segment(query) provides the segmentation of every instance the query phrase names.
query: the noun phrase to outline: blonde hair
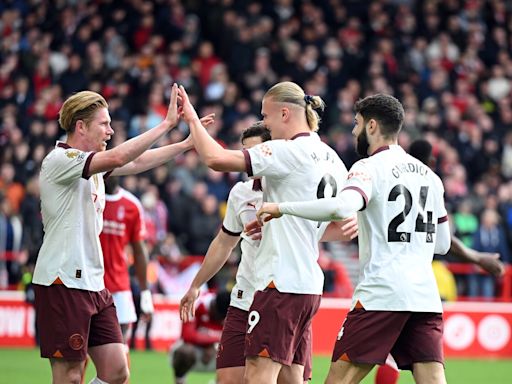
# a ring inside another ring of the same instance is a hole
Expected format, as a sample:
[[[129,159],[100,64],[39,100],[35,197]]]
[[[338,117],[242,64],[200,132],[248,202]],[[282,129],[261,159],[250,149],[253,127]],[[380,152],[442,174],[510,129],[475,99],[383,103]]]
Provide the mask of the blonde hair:
[[[294,104],[305,108],[306,117],[308,125],[311,131],[318,131],[321,118],[316,110],[319,109],[323,111],[325,107],[324,101],[318,96],[306,95],[303,89],[295,83],[291,82],[280,82],[269,89],[264,96],[264,98],[270,98],[274,101]]]
[[[108,108],[108,105],[105,99],[98,93],[91,91],[81,91],[69,97],[63,104],[59,112],[59,125],[68,133],[73,133],[75,129],[76,123],[79,120],[83,120],[86,124],[90,123],[93,119],[96,111],[101,108]]]

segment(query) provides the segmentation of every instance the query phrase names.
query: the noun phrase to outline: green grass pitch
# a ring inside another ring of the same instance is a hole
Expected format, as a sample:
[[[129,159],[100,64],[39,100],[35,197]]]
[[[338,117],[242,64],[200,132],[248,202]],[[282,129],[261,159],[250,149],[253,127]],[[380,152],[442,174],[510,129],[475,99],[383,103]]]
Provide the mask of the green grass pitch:
[[[24,384],[51,383],[50,368],[48,361],[39,357],[39,351],[35,349],[16,349],[0,348],[0,383]],[[503,384],[512,383],[512,360],[461,360],[449,359],[446,364],[446,375],[448,384]],[[131,384],[158,384],[174,382],[166,354],[157,352],[149,352],[131,351]],[[329,357],[315,356],[313,362],[313,377],[312,384],[318,384],[323,382],[329,367]],[[214,374],[207,374],[193,373],[188,376],[188,384],[207,384],[214,383]],[[412,375],[408,372],[402,372],[399,384],[413,383]],[[373,383],[374,369],[362,383],[368,384]],[[94,376],[94,370],[90,365],[87,371],[87,381]]]

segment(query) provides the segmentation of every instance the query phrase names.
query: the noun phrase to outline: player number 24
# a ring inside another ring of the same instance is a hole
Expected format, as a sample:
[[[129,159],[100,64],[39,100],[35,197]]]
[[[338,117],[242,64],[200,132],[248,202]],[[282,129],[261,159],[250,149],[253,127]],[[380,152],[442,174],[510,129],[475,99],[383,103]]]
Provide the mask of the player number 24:
[[[402,184],[398,184],[389,192],[388,201],[396,201],[401,194],[404,198],[405,202],[403,211],[393,218],[389,224],[388,229],[388,242],[410,242],[411,234],[410,232],[401,232],[397,230],[398,226],[404,222],[412,207],[412,196],[410,191]],[[433,235],[435,232],[435,226],[433,223],[433,211],[426,211],[427,218],[425,223],[425,218],[422,212],[419,212],[416,218],[415,232],[422,232],[426,233],[426,242],[428,243],[433,242]],[[426,203],[429,187],[425,186],[421,186],[420,190],[419,203],[422,209],[424,211]]]

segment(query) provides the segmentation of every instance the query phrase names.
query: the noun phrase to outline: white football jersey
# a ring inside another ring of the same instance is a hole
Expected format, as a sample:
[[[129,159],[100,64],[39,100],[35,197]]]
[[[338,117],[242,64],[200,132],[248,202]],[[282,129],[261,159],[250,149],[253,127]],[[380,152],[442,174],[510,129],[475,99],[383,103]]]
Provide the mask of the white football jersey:
[[[103,256],[99,238],[103,224],[103,212],[105,205],[104,174],[96,174],[86,179],[90,162],[95,153],[82,151],[70,147],[66,144],[59,142],[53,150],[43,160],[40,176],[41,207],[44,230],[44,238],[36,263],[33,280],[35,284],[50,286],[58,276],[67,287],[95,291],[104,289],[104,273]]]
[[[359,237],[359,257],[360,267],[359,282],[353,294],[353,306],[359,301],[368,310],[409,311],[442,313],[442,307],[431,265],[436,241],[436,231],[438,224],[447,220],[447,214],[444,204],[444,189],[440,179],[428,166],[406,153],[398,144],[380,148],[369,158],[358,161],[350,170],[345,188],[357,190],[363,197],[366,206],[358,213]]]
[[[227,203],[227,208],[225,217],[223,223],[222,230],[230,235],[241,236],[241,249],[242,253],[236,277],[236,283],[232,290],[230,305],[246,311],[248,311],[252,303],[255,290],[255,269],[254,265],[256,253],[261,241],[252,239],[244,233],[244,227],[248,222],[253,221],[256,217],[256,211],[261,207],[263,193],[260,188],[253,188],[256,180],[250,180],[245,182],[239,182],[231,189]]]
[[[264,201],[273,202],[310,200],[336,196],[344,185],[347,173],[346,167],[334,150],[320,140],[316,133],[303,133],[290,140],[274,140],[265,142],[244,151],[249,176],[265,176]],[[256,289],[261,290],[273,282],[278,290],[286,293],[309,294],[322,294],[324,275],[317,262],[319,254],[318,241],[326,227],[320,223],[292,216],[286,215],[276,220],[272,220],[263,227],[263,237],[257,253],[255,264],[257,274]]]

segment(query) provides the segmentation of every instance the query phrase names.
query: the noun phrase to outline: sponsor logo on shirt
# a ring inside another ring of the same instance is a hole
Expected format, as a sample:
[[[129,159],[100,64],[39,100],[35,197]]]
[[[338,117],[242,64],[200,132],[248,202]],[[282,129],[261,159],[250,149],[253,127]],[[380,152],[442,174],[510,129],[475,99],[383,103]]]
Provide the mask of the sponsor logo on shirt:
[[[354,172],[350,172],[347,177],[347,180],[349,180],[355,177],[356,178],[357,178],[364,182],[368,182],[371,181],[371,177],[369,174],[362,172],[356,171],[352,171]]]
[[[79,154],[80,152],[76,150],[66,150],[65,153],[68,158],[72,159],[76,158]]]

